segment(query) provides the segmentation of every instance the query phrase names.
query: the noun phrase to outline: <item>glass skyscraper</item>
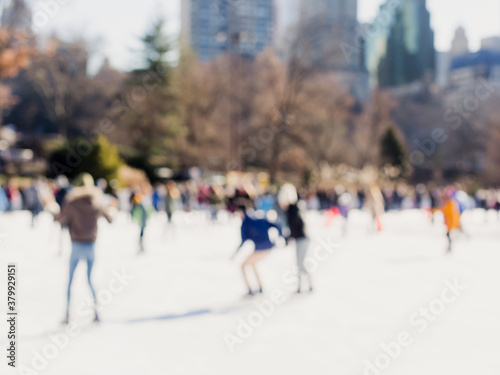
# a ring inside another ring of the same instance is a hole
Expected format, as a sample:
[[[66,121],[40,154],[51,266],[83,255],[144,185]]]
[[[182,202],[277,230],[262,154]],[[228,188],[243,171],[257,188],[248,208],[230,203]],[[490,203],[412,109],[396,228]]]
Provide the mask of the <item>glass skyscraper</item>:
[[[372,86],[389,87],[395,87],[411,83],[421,79],[427,74],[433,74],[435,70],[435,64],[436,54],[434,46],[434,33],[430,24],[430,14],[426,7],[426,0],[402,0],[397,7],[388,7],[389,2],[394,4],[394,0],[388,0],[387,4],[381,5],[379,14],[371,29],[376,31],[366,39],[366,65],[371,77]]]
[[[182,0],[182,42],[196,52],[200,60],[205,61],[210,60],[224,53],[233,53],[243,56],[252,57],[262,52],[265,48],[273,43],[274,29],[274,11],[273,0]]]

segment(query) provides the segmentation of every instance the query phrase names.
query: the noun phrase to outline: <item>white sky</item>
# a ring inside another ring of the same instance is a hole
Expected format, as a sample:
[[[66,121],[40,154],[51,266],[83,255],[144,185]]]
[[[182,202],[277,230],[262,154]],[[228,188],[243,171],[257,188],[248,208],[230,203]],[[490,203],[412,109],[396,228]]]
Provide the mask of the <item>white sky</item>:
[[[147,29],[152,22],[159,17],[165,17],[171,34],[175,35],[180,28],[180,0],[29,0],[34,8],[40,10],[42,5],[56,2],[60,4],[59,10],[55,11],[42,31],[47,33],[53,30],[57,31],[63,36],[73,36],[82,34],[91,41],[97,51],[103,56],[108,56],[114,66],[124,69],[131,68],[134,64],[131,50],[138,47],[137,40]],[[431,11],[432,23],[436,33],[436,49],[441,50],[448,50],[455,30],[460,24],[466,28],[472,50],[479,48],[481,38],[494,35],[500,35],[500,0],[427,0],[427,8]],[[359,0],[359,21],[367,22],[371,21],[377,12],[379,6],[384,0]]]

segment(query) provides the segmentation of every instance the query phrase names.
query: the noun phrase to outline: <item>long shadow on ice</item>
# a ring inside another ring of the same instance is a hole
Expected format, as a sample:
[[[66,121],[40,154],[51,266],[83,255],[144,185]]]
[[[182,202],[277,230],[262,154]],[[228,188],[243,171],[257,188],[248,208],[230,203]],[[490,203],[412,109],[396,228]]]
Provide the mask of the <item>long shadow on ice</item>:
[[[203,308],[195,310],[188,311],[183,313],[173,314],[169,314],[157,316],[141,318],[133,319],[125,321],[124,323],[134,324],[135,323],[141,323],[153,321],[164,321],[180,319],[193,317],[205,315],[215,315],[224,314],[243,309],[248,305],[242,304],[237,304],[215,309],[213,308]]]

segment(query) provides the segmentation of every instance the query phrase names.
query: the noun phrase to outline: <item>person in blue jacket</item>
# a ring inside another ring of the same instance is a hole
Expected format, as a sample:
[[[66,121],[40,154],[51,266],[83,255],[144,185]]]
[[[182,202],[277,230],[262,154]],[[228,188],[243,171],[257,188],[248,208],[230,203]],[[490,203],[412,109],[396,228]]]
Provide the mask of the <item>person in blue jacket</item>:
[[[4,212],[8,210],[9,205],[9,201],[5,192],[3,188],[0,185],[0,212]]]
[[[279,226],[264,219],[259,219],[249,216],[247,212],[246,205],[240,203],[236,212],[240,214],[242,218],[241,231],[241,235],[242,241],[240,245],[233,256],[233,259],[246,242],[249,241],[253,242],[255,246],[254,252],[244,261],[241,267],[242,272],[245,283],[248,289],[248,295],[251,296],[257,293],[263,293],[262,283],[256,267],[257,263],[269,255],[271,250],[275,246],[269,237],[269,230],[272,228],[276,228],[282,237],[282,232]],[[249,283],[246,270],[249,265],[254,271],[259,288],[255,293]]]

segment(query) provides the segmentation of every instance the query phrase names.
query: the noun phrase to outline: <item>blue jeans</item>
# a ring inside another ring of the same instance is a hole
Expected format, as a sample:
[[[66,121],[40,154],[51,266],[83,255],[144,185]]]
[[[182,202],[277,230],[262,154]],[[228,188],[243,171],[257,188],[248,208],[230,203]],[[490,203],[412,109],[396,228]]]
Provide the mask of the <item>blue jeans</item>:
[[[72,242],[72,250],[70,260],[69,279],[67,295],[67,308],[69,312],[70,299],[71,293],[71,287],[73,279],[74,273],[81,258],[87,262],[87,273],[88,283],[92,293],[95,303],[96,301],[96,296],[94,288],[91,282],[91,274],[95,258],[95,242],[88,243],[76,242]]]

